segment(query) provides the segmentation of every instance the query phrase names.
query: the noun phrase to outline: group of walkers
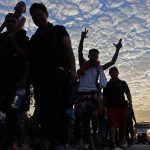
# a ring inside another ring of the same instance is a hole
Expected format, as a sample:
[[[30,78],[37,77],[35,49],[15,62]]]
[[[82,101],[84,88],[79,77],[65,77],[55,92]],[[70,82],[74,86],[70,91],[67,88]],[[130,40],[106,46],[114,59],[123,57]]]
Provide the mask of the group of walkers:
[[[6,123],[5,136],[0,136],[1,139],[0,146],[3,150],[12,149],[15,143],[19,145],[19,141],[23,128],[22,126],[25,121],[24,116],[29,109],[31,96],[32,96],[31,87],[32,84],[35,103],[35,110],[32,118],[32,122],[28,126],[30,129],[28,133],[29,138],[28,143],[34,150],[53,150],[66,149],[68,144],[75,144],[84,149],[90,150],[94,150],[96,146],[95,140],[96,138],[102,149],[107,143],[108,134],[110,139],[109,145],[111,149],[115,149],[117,143],[116,140],[116,131],[119,131],[119,136],[118,146],[125,149],[124,144],[126,137],[128,105],[132,108],[132,100],[129,88],[126,82],[118,78],[119,73],[118,68],[113,66],[118,58],[119,51],[122,46],[122,40],[121,38],[117,44],[113,44],[116,49],[111,61],[103,65],[101,63],[98,59],[99,57],[99,51],[96,49],[89,49],[88,60],[86,60],[83,55],[83,44],[88,32],[87,28],[81,33],[81,37],[78,50],[79,70],[76,72],[76,63],[73,51],[70,37],[65,27],[60,25],[55,25],[48,21],[48,11],[44,4],[40,3],[33,3],[30,8],[30,14],[34,23],[37,27],[36,31],[30,39],[23,28],[26,20],[22,14],[26,12],[26,5],[22,0],[16,4],[14,13],[10,13],[6,15],[5,20],[0,29],[1,32],[0,37],[0,68],[1,72],[0,77],[0,111],[6,114]],[[107,81],[104,71],[109,68],[110,81]],[[130,132],[133,128],[132,124],[128,127]],[[132,143],[134,138],[134,131],[132,130]],[[2,32],[5,27],[6,27],[6,31]],[[124,94],[126,94],[127,100],[126,99]]]

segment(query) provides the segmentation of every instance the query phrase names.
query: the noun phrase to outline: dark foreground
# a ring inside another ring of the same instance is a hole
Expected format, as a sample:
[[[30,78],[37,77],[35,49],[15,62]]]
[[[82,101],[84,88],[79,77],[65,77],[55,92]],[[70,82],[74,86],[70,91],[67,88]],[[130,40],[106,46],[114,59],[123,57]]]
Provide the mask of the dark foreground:
[[[142,144],[135,144],[137,145],[132,145],[132,146],[127,148],[126,150],[150,150],[150,145]],[[29,147],[28,145],[24,145],[24,147],[17,150],[34,150],[30,148]],[[65,149],[68,150],[78,150],[74,147],[70,147],[72,148]],[[107,147],[102,150],[105,150],[111,150]],[[95,149],[97,150],[101,150],[100,148]],[[117,150],[121,150],[118,148],[114,149]]]

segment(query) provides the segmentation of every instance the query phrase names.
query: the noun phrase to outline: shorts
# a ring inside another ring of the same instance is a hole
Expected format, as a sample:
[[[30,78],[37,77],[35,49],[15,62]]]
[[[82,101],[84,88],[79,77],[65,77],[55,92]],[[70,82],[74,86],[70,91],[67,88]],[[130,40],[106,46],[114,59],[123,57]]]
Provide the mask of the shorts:
[[[93,113],[98,112],[99,108],[99,100],[97,94],[97,93],[92,94],[90,93],[91,94],[86,93],[88,94],[79,95],[75,105],[75,108],[76,112],[80,117],[84,115],[89,116],[89,117],[92,116]]]
[[[126,129],[127,121],[127,108],[107,108],[107,113],[108,123],[109,127],[113,127],[117,125],[120,127],[118,128],[125,129]]]

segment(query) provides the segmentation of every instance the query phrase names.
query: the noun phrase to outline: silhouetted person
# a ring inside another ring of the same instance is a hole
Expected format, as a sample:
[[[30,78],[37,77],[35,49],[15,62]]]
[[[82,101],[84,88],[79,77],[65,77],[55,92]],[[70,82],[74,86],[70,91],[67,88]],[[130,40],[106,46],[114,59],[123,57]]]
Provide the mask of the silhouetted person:
[[[114,44],[116,48],[116,50],[114,56],[113,56],[111,61],[103,65],[101,65],[99,59],[98,61],[99,55],[99,51],[96,49],[90,49],[89,52],[88,56],[88,60],[85,59],[83,55],[83,44],[84,40],[87,36],[88,30],[84,29],[86,30],[81,33],[81,37],[79,45],[78,53],[79,63],[80,68],[78,72],[79,74],[79,82],[78,93],[78,97],[76,105],[76,110],[81,119],[81,121],[83,128],[83,142],[85,145],[89,144],[91,148],[94,148],[93,139],[92,141],[91,134],[90,121],[92,117],[94,117],[95,123],[95,125],[98,124],[99,101],[98,94],[102,87],[99,88],[99,83],[100,85],[101,87],[101,81],[100,83],[97,82],[101,80],[98,78],[105,74],[104,73],[103,70],[106,70],[116,62],[119,52],[119,51],[122,46],[121,39],[120,40],[117,44]]]
[[[18,27],[16,31],[22,29],[24,26],[26,19],[22,14],[26,12],[26,6],[25,2],[21,1],[20,1],[15,5],[14,10],[15,10],[14,14],[17,16],[19,23]],[[3,31],[6,26],[5,21],[4,21],[1,26],[0,29],[0,33]]]
[[[103,95],[106,102],[107,112],[107,116],[110,133],[110,137],[111,143],[110,145],[113,150],[114,150],[116,141],[115,140],[115,132],[116,126],[118,126],[119,132],[119,143],[121,148],[124,148],[124,144],[126,132],[127,114],[127,106],[125,98],[125,94],[126,95],[129,102],[132,106],[132,101],[130,91],[128,86],[126,82],[118,78],[119,72],[117,67],[111,67],[109,70],[109,74],[111,78],[107,85],[104,89],[104,91]]]
[[[9,13],[5,18],[5,23],[7,31],[3,33],[0,34],[0,71],[1,69],[0,78],[0,110],[6,113],[7,134],[7,139],[5,143],[5,146],[12,146],[13,143],[16,139],[16,134],[18,130],[17,129],[19,125],[20,110],[19,109],[15,109],[12,107],[13,99],[14,99],[17,88],[21,86],[24,86],[25,80],[26,68],[26,64],[27,48],[29,39],[26,35],[26,31],[22,29],[18,30],[19,23],[18,18],[15,14],[11,13]]]
[[[38,28],[34,35],[31,37],[30,44],[30,65],[31,71],[30,69],[31,83],[33,84],[35,101],[36,101],[36,105],[38,113],[39,123],[41,127],[41,135],[39,136],[44,136],[42,137],[50,140],[52,144],[55,139],[58,141],[58,145],[62,145],[66,142],[67,132],[67,125],[66,110],[68,106],[69,108],[72,90],[72,86],[71,83],[78,78],[77,77],[75,63],[75,59],[74,54],[72,48],[70,37],[67,31],[64,26],[51,24],[48,20],[48,12],[46,7],[41,3],[33,3],[30,8],[30,14],[34,23]]]

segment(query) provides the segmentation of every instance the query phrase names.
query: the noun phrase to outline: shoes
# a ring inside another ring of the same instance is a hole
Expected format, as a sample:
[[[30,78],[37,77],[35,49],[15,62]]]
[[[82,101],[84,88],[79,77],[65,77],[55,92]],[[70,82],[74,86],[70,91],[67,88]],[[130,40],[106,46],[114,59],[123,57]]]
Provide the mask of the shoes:
[[[101,142],[101,140],[97,133],[93,133],[93,141],[95,146],[99,146]]]
[[[124,149],[128,149],[127,148],[124,144],[119,146],[121,147],[120,148],[124,150]]]
[[[115,146],[116,147],[114,143],[112,141],[111,143],[110,141],[109,146],[111,150],[115,150]]]
[[[84,144],[82,148],[84,149],[82,150],[94,150],[95,149],[94,146],[93,146],[89,144]]]
[[[18,150],[17,145],[15,144],[13,144],[12,150]]]
[[[131,144],[127,144],[127,147],[131,147]]]
[[[89,148],[89,144],[84,144],[83,146],[83,150],[88,150]]]

